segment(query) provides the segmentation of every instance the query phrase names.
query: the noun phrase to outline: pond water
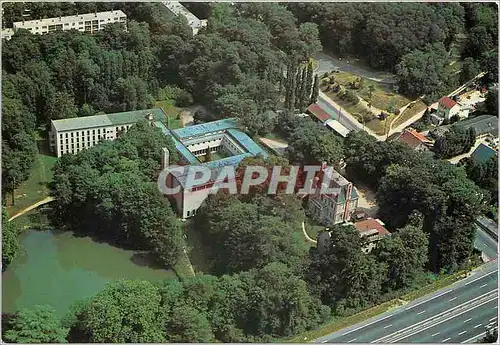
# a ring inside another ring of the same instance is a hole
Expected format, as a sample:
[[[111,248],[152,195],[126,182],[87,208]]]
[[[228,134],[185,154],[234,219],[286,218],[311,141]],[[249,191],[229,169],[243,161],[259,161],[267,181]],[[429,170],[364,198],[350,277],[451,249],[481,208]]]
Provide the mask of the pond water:
[[[75,301],[95,295],[110,281],[121,279],[131,279],[158,280],[169,277],[175,277],[175,273],[170,270],[153,268],[149,266],[144,253],[117,248],[106,243],[96,242],[88,237],[77,237],[71,232],[26,230],[21,237],[22,245],[21,251],[2,275],[2,313],[13,313],[21,308],[41,304],[47,304],[52,306],[59,316],[63,316]]]

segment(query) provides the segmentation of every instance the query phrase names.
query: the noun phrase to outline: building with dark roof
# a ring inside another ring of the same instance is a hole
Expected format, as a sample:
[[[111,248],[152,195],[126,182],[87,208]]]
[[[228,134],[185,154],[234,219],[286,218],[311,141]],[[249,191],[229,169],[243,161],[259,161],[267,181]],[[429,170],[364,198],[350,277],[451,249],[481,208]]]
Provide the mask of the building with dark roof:
[[[465,119],[467,120],[460,121],[454,124],[458,128],[460,128],[466,131],[470,128],[473,128],[476,134],[476,137],[479,138],[483,137],[489,134],[495,137],[498,137],[498,117],[491,115],[481,115],[476,117]]]
[[[483,163],[487,161],[496,155],[497,153],[495,150],[488,146],[482,143],[474,150],[474,151],[471,156],[471,158],[475,161],[479,163]]]

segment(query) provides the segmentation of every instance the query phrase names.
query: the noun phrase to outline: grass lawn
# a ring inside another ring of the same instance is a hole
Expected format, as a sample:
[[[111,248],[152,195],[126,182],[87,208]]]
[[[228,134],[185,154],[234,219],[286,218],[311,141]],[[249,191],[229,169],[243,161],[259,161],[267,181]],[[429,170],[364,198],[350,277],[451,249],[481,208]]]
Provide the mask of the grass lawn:
[[[317,240],[317,236],[323,231],[325,230],[325,226],[320,225],[311,218],[309,216],[305,222],[305,228],[307,233],[312,239]]]
[[[178,116],[182,109],[175,106],[173,101],[171,100],[166,100],[162,101],[157,101],[155,105],[155,107],[161,108],[167,114],[168,118],[168,124],[166,124],[170,129],[174,129],[181,128],[182,124],[181,120],[177,119]]]
[[[280,134],[276,132],[270,132],[266,134],[262,137],[286,144],[288,144],[285,138],[282,137],[281,134]]]
[[[392,100],[394,108],[400,108],[412,101],[412,100],[402,95],[393,92],[390,86],[378,82],[363,78],[361,78],[363,86],[358,90],[354,90],[360,97],[373,105],[373,106],[382,110],[386,110]],[[333,73],[329,76],[333,76],[336,82],[348,88],[349,88],[349,83],[358,79],[358,76],[347,72],[340,72],[338,73]],[[374,90],[370,99],[370,86],[372,86]]]
[[[394,128],[400,125],[418,113],[426,109],[428,107],[427,106],[421,99],[410,108],[407,108],[394,122],[392,126]]]
[[[35,160],[32,168],[28,180],[24,181],[15,192],[15,205],[11,206],[11,195],[6,195],[7,207],[7,211],[9,215],[13,215],[23,209],[49,196],[49,190],[48,185],[52,180],[52,168],[57,161],[56,157],[38,153],[35,157]]]
[[[324,93],[330,98],[337,103],[348,112],[352,114],[363,125],[363,118],[369,117],[370,118],[375,116],[359,103],[355,105],[342,99],[338,97],[336,93],[329,91]],[[385,135],[385,122],[376,118],[372,120],[364,123],[364,125],[373,131],[378,135]],[[388,117],[388,121],[391,121],[396,115],[391,115]]]

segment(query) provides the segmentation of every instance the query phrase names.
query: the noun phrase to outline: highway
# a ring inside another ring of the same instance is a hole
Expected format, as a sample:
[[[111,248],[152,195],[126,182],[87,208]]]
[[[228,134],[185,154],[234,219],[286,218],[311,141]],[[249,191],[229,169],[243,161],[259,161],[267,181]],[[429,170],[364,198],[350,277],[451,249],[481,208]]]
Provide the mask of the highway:
[[[496,327],[498,322],[497,316],[498,312],[498,264],[495,260],[473,271],[469,277],[439,291],[387,312],[364,322],[325,336],[314,341],[318,343],[456,343],[470,341],[487,331],[487,327]]]
[[[476,231],[475,239],[474,243],[474,247],[481,251],[485,255],[487,256],[488,260],[493,260],[497,258],[498,254],[498,243],[483,229],[476,224],[475,223]]]

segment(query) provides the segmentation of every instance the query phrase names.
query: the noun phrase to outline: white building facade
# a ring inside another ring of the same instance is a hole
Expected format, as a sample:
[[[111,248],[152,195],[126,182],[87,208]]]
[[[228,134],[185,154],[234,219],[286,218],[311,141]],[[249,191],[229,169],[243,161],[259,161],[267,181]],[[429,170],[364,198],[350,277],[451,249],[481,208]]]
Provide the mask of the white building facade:
[[[185,17],[188,22],[188,26],[192,29],[193,35],[197,34],[199,30],[207,25],[207,20],[201,20],[193,14],[178,1],[165,1],[161,3],[168,8],[170,12],[177,16],[181,15]]]
[[[73,29],[91,34],[102,30],[107,24],[114,23],[122,23],[126,31],[127,16],[120,10],[110,11],[85,14],[61,17],[15,22],[13,24],[13,29],[6,29],[2,30],[2,38],[10,39],[10,38],[15,31],[19,29],[25,29],[34,34],[43,34],[54,31],[60,30],[64,31]]]

